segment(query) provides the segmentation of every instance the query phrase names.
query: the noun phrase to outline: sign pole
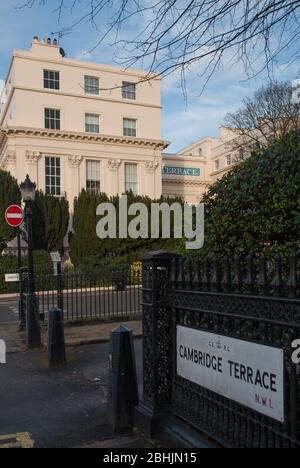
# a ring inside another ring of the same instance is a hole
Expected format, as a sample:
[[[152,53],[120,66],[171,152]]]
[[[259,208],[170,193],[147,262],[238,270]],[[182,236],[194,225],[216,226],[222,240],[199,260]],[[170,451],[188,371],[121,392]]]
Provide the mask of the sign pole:
[[[22,264],[21,247],[21,239],[20,226],[17,231],[17,239],[18,255],[18,269],[20,270],[22,268]]]
[[[22,331],[24,330],[25,324],[24,326],[25,318],[24,305],[22,287],[22,271],[21,273],[22,265],[21,244],[21,234],[20,227],[18,227],[17,241],[18,249],[18,260],[19,280],[19,330]]]
[[[41,348],[41,335],[38,310],[37,299],[35,292],[34,270],[33,249],[32,217],[33,216],[31,202],[26,201],[25,206],[26,219],[26,223],[28,239],[28,291],[26,308],[27,312],[26,328],[27,334],[27,344],[29,349]]]

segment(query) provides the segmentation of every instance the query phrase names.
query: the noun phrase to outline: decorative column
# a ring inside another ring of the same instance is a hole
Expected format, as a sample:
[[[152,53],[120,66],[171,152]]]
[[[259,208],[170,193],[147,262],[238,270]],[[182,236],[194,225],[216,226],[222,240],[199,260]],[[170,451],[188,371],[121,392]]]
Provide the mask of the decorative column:
[[[177,259],[181,257],[173,253],[162,251],[146,254],[143,259],[143,296],[142,300],[143,314],[143,400],[138,407],[136,411],[136,426],[150,438],[154,437],[158,435],[160,423],[168,413],[168,408],[171,402],[172,364],[172,320],[170,310],[164,299],[164,292],[169,288],[172,264],[173,258]]]
[[[6,152],[0,161],[0,168],[9,172],[14,176],[17,174],[15,174],[16,166],[16,154],[14,150],[7,150]]]
[[[69,176],[67,191],[67,197],[70,203],[72,203],[74,199],[74,198],[78,196],[80,192],[80,166],[83,160],[83,156],[77,155],[69,155],[68,158],[69,171],[67,172],[69,173],[68,178]]]
[[[119,159],[111,159],[107,161],[108,175],[108,177],[106,182],[105,192],[106,192],[108,196],[110,196],[123,193],[124,191],[124,187],[121,187],[121,182],[119,174],[119,169],[122,163],[123,162]]]
[[[156,161],[148,161],[146,162],[145,173],[146,181],[145,185],[145,189],[148,196],[153,199],[158,198],[156,183],[156,172],[160,166],[160,163]],[[161,194],[160,192],[159,197]]]
[[[39,160],[41,159],[42,155],[40,152],[36,151],[26,151],[26,155],[27,168],[27,172],[32,180],[36,181],[37,187],[41,188],[39,183],[38,164]]]

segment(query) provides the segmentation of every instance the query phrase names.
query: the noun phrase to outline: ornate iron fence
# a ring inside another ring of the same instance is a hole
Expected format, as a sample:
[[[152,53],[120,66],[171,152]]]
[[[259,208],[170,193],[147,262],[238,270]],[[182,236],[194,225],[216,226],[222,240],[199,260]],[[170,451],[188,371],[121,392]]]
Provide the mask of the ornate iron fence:
[[[292,344],[295,339],[300,339],[300,302],[299,267],[295,253],[285,262],[278,256],[271,262],[263,258],[218,258],[206,259],[202,265],[198,259],[188,260],[163,252],[146,255],[143,264],[143,303],[144,351],[144,399],[138,410],[138,424],[148,435],[155,436],[169,416],[174,416],[190,424],[223,446],[232,447],[258,447],[263,448],[300,447],[300,366],[292,362]],[[177,356],[176,333],[179,326],[284,350],[285,421],[280,422],[224,396],[180,376],[177,371]]]

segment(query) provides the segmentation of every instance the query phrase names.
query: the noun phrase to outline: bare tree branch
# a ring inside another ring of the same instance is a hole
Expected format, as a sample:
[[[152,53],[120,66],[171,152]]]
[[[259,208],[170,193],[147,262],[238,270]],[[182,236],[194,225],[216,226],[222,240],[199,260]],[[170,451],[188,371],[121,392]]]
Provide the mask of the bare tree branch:
[[[99,38],[90,52],[109,40],[119,51],[115,58],[116,63],[126,68],[143,65],[149,70],[148,80],[155,74],[166,75],[179,70],[183,80],[190,67],[195,66],[200,70],[199,75],[206,83],[216,73],[224,57],[231,53],[232,59],[243,64],[247,77],[254,76],[266,70],[272,76],[272,67],[282,54],[293,50],[291,61],[299,61],[300,49],[300,0],[143,0],[89,0],[82,15],[82,3],[78,0],[54,0],[59,23],[71,16],[67,14],[81,12],[78,18],[57,32],[62,36],[75,30],[88,20],[99,32]],[[53,4],[53,0],[25,0],[22,8]]]
[[[253,99],[248,98],[244,100],[242,107],[235,112],[226,115],[224,125],[232,131],[235,137],[229,144],[230,147],[237,155],[235,159],[239,159],[240,151],[249,152],[256,146],[265,147],[271,142],[279,138],[291,130],[300,132],[300,105],[292,101],[292,94],[293,90],[291,84],[287,83],[282,83],[274,82],[262,88],[255,94]]]

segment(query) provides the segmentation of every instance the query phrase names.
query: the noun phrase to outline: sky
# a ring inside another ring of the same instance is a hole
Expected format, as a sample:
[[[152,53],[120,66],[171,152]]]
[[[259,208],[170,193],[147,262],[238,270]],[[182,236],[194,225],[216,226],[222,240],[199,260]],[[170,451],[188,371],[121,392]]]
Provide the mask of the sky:
[[[176,152],[205,136],[217,136],[225,115],[238,109],[245,97],[250,96],[261,86],[266,83],[268,78],[265,73],[249,81],[242,66],[225,59],[222,67],[206,86],[205,91],[201,94],[202,87],[199,76],[199,70],[196,65],[186,74],[187,100],[182,92],[180,76],[176,73],[163,79],[162,84],[162,102],[163,106],[162,125],[162,139],[172,142],[167,152]],[[47,38],[54,32],[61,29],[55,9],[56,0],[46,2],[46,6],[39,6],[39,0],[33,8],[20,8],[27,0],[0,0],[0,93],[9,65],[13,49],[29,49],[34,35]],[[91,26],[90,22],[86,22],[70,34],[63,37],[61,44],[69,57],[80,58],[106,64],[115,64],[112,58],[114,52],[108,43],[98,47],[93,52],[89,52],[95,45],[101,29],[101,22],[106,18],[101,18],[98,24],[99,30]],[[280,81],[293,80],[299,73],[300,64],[294,63],[290,65],[284,62],[284,56],[275,68],[274,77]],[[67,10],[63,14],[63,25],[69,25],[76,17]],[[81,0],[77,15],[82,12],[89,0]]]

